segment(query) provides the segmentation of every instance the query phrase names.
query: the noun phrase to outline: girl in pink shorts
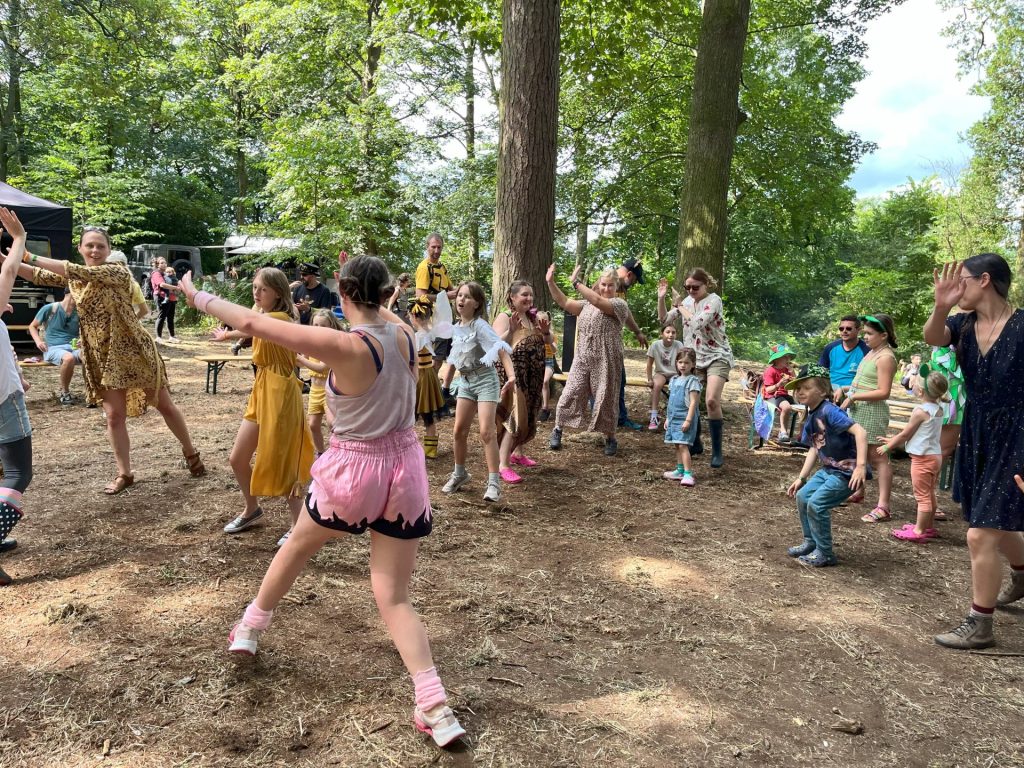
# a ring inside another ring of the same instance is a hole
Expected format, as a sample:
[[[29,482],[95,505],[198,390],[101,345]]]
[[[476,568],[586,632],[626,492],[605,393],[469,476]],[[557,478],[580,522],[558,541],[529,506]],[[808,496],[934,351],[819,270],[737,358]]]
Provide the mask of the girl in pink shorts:
[[[442,747],[466,734],[451,709],[434,664],[425,628],[410,602],[409,587],[420,538],[431,532],[431,512],[424,454],[414,429],[417,372],[413,333],[398,317],[380,306],[381,292],[391,279],[382,260],[365,255],[351,260],[339,253],[341,308],[351,324],[351,334],[322,327],[283,323],[195,289],[188,275],[181,284],[190,304],[240,330],[321,360],[331,368],[326,385],[326,400],[335,417],[329,449],[315,462],[305,508],[288,540],[274,557],[257,595],[229,636],[231,653],[255,655],[260,635],[269,627],[274,609],[314,554],[329,540],[371,529],[370,583],[381,615],[415,686],[414,724]]]

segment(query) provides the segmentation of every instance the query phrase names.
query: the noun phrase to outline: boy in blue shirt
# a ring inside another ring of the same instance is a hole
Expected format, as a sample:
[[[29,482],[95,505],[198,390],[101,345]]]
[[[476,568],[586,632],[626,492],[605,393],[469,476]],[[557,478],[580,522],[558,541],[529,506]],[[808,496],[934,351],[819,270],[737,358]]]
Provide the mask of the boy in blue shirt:
[[[787,495],[796,498],[803,532],[803,542],[788,549],[788,554],[806,565],[816,567],[837,565],[837,561],[832,548],[831,511],[862,486],[868,474],[867,452],[868,442],[865,430],[829,399],[831,392],[829,371],[819,365],[802,366],[797,377],[786,384],[786,390],[795,392],[796,400],[808,409],[801,442],[810,446],[799,477],[788,489]],[[823,465],[814,475],[809,476],[817,459]]]

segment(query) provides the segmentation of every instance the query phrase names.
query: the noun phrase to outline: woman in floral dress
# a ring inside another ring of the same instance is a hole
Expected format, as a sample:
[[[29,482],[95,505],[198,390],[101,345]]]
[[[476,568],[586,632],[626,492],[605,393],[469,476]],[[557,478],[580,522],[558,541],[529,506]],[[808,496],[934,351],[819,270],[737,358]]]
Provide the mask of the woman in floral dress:
[[[591,289],[578,278],[580,267],[576,268],[571,277],[571,284],[581,294],[582,300],[569,300],[555,282],[555,268],[552,264],[547,273],[546,281],[553,298],[563,310],[578,317],[575,358],[557,407],[556,426],[551,435],[549,447],[553,450],[561,449],[562,430],[566,427],[603,433],[606,437],[604,453],[610,456],[617,452],[616,429],[619,408],[618,397],[623,365],[622,329],[631,314],[625,300],[616,297],[618,279],[615,269],[606,270]],[[587,414],[589,400],[593,401],[589,418]]]
[[[115,456],[117,475],[103,490],[109,495],[118,494],[134,483],[126,418],[143,415],[150,404],[159,411],[168,427],[180,443],[189,472],[196,478],[205,474],[205,467],[192,441],[182,413],[170,398],[165,367],[153,340],[137,319],[131,301],[132,275],[124,266],[105,263],[112,249],[108,233],[100,227],[85,227],[78,248],[85,265],[33,255],[19,269],[19,276],[40,285],[67,287],[75,298],[80,319],[81,359],[86,385],[87,403],[103,405],[108,435]]]

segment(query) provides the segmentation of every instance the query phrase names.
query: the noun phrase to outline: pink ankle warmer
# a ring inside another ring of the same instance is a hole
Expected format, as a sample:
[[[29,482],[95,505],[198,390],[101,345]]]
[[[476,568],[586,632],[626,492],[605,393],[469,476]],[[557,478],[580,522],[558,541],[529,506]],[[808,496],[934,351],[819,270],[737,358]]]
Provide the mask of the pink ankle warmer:
[[[0,487],[0,501],[6,501],[20,511],[22,503],[22,493],[14,489],[6,487]]]
[[[421,710],[426,711],[446,702],[447,696],[436,670],[436,666],[412,675],[415,688],[415,704]]]
[[[242,621],[248,626],[257,630],[266,630],[270,625],[273,614],[273,611],[265,611],[257,607],[254,601],[247,606]]]

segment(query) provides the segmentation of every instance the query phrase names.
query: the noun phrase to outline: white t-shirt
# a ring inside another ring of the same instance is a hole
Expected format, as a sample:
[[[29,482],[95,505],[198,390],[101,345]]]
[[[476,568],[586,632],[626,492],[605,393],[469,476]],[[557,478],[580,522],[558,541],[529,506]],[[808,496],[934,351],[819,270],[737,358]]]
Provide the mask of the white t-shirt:
[[[666,346],[660,338],[649,346],[647,357],[654,360],[654,372],[670,377],[676,376],[675,361],[679,352],[685,346],[679,341],[673,341],[671,345]]]
[[[907,443],[906,450],[908,454],[921,456],[941,454],[941,444],[940,440],[943,417],[943,409],[939,404],[926,402],[917,406],[914,411],[923,411],[929,416],[919,427]]]

